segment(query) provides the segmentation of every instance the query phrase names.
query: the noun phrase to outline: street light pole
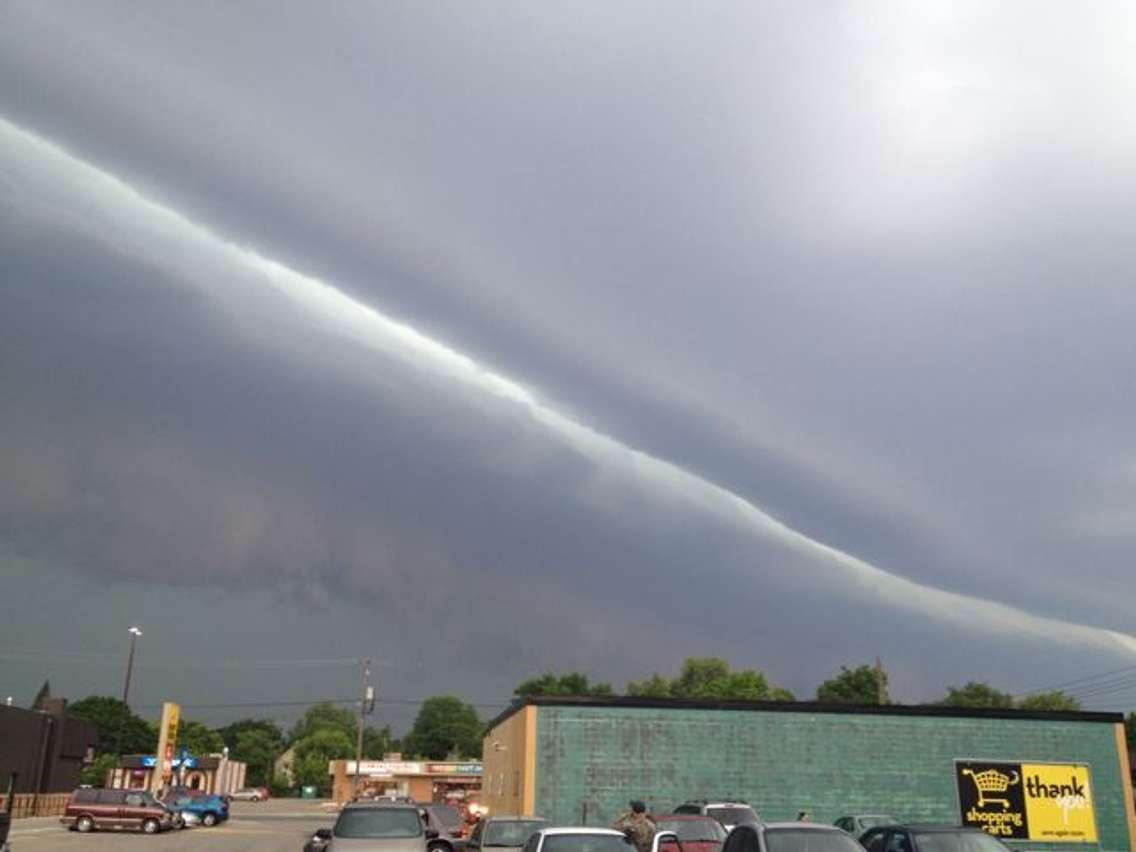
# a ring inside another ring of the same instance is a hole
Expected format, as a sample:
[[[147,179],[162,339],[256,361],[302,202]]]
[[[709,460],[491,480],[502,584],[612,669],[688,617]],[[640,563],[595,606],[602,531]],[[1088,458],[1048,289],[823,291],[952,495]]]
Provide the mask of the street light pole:
[[[352,783],[352,799],[357,798],[361,768],[365,716],[369,713],[368,703],[374,693],[369,684],[371,659],[367,657],[363,662],[362,685],[359,708],[357,734],[355,770]]]
[[[135,651],[136,640],[143,635],[143,631],[137,626],[132,626],[127,630],[131,637],[130,642],[123,696],[123,711],[122,718],[116,741],[116,753],[121,754],[122,738],[129,716],[129,695],[132,677],[132,673]]]

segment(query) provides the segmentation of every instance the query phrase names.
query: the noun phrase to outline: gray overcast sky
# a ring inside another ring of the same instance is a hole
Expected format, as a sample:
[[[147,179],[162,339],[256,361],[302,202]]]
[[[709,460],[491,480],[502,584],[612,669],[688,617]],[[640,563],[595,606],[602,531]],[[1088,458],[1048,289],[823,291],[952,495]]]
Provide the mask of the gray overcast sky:
[[[1136,525],[1136,288],[1132,283],[1136,189],[1136,13],[1130,4],[1004,3],[517,4],[8,2],[0,13],[0,692],[26,702],[46,674],[62,695],[120,691],[127,624],[144,626],[135,701],[219,705],[350,697],[357,675],[347,658],[375,655],[388,721],[404,727],[420,696],[450,690],[493,707],[527,674],[575,667],[617,684],[699,654],[722,654],[805,695],[842,664],[884,658],[900,700],[934,700],[948,684],[981,677],[1014,693],[1136,663],[1131,591]],[[209,707],[186,711],[214,721],[255,712],[287,719],[295,709]],[[1088,706],[1128,708],[1136,691],[1091,696]]]

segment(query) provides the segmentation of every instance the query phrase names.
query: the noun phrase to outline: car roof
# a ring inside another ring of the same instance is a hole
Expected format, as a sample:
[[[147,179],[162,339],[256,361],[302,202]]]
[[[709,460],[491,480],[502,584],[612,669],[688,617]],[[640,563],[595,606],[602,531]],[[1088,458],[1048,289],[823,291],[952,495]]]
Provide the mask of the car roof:
[[[813,831],[823,831],[836,832],[844,834],[842,830],[834,826],[823,823],[819,823],[800,821],[783,821],[779,822],[769,822],[765,823],[751,824],[754,828],[759,828],[763,830],[776,829],[789,829]]]
[[[534,815],[518,815],[504,814],[502,815],[493,815],[487,816],[484,820],[485,823],[496,821],[536,821],[549,822],[545,817]]]
[[[539,832],[546,836],[573,835],[617,836],[621,838],[625,836],[622,832],[610,829],[593,827],[556,827],[543,829]]]
[[[386,810],[401,810],[417,813],[421,806],[412,804],[392,802],[362,801],[357,802],[349,802],[344,805],[342,809],[363,809]]]
[[[737,801],[722,801],[704,802],[691,802],[687,804],[698,804],[704,807],[710,808],[731,807],[736,808],[747,807],[751,807],[747,802]]]
[[[654,820],[669,820],[692,821],[705,821],[718,822],[713,817],[703,814],[683,814],[661,813],[656,813],[648,815]]]
[[[955,824],[935,823],[898,823],[885,827],[894,828],[901,828],[926,832],[959,832],[963,831],[970,832],[982,831],[983,830],[972,826],[963,826]]]

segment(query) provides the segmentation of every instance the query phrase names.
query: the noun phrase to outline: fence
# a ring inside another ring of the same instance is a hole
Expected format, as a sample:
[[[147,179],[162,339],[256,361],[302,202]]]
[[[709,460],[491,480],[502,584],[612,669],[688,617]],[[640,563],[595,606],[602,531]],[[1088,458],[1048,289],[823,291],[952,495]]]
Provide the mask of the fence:
[[[53,794],[14,794],[12,814],[13,818],[19,818],[35,816],[58,816],[63,814],[71,793]],[[7,803],[7,796],[0,793],[0,813],[5,810]]]

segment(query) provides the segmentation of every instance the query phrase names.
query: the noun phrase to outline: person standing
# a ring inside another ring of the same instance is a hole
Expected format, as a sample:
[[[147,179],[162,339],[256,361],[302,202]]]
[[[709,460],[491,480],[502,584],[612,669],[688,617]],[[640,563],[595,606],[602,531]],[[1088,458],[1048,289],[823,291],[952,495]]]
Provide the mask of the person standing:
[[[646,806],[642,801],[634,800],[629,803],[630,811],[623,814],[613,823],[612,828],[625,833],[636,847],[637,852],[650,852],[656,831],[656,825],[646,816]]]

